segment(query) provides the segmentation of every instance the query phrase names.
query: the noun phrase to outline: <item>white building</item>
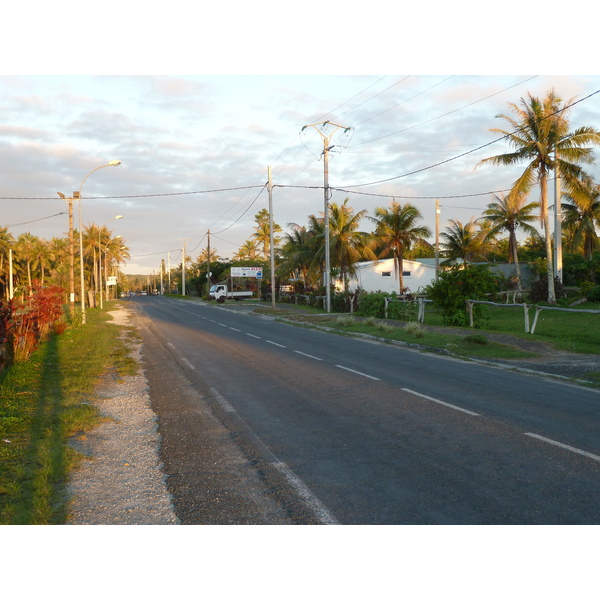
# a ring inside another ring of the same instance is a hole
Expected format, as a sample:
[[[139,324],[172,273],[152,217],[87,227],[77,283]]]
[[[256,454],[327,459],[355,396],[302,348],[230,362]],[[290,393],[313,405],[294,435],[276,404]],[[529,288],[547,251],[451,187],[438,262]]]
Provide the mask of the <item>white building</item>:
[[[394,292],[399,293],[399,282],[394,266],[394,258],[375,261],[362,262],[355,264],[356,275],[349,283],[350,292],[359,287],[366,291],[373,292],[380,291],[388,293]],[[403,284],[405,288],[409,288],[410,293],[420,293],[428,285],[435,281],[435,259],[406,260],[406,258],[403,262]],[[336,284],[341,287],[339,280]]]

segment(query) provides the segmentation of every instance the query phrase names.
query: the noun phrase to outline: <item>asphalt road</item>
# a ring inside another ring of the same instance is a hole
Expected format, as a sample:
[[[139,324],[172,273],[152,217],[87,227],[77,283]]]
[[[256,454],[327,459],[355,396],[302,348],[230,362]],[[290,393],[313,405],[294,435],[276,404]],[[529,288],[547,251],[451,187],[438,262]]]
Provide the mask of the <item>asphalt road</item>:
[[[144,344],[143,355],[154,409],[158,416],[162,457],[177,515],[183,523],[464,524],[599,524],[600,518],[600,395],[597,391],[506,370],[374,342],[297,327],[248,312],[242,302],[220,305],[153,297],[135,299]]]

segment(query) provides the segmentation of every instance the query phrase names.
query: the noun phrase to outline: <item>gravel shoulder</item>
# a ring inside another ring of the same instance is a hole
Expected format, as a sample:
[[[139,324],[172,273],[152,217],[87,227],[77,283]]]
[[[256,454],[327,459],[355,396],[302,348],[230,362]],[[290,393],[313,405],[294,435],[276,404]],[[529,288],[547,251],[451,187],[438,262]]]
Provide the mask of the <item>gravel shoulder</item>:
[[[159,456],[160,440],[156,416],[151,406],[146,377],[140,368],[140,374],[117,379],[111,372],[105,376],[97,391],[99,399],[95,402],[106,420],[89,433],[72,440],[73,446],[86,457],[72,474],[68,489],[71,499],[69,525],[113,524],[118,525],[167,525],[180,523],[174,512],[171,498],[168,492]],[[116,326],[130,325],[129,310],[122,308],[110,313]],[[130,341],[132,356],[141,364],[141,342]]]

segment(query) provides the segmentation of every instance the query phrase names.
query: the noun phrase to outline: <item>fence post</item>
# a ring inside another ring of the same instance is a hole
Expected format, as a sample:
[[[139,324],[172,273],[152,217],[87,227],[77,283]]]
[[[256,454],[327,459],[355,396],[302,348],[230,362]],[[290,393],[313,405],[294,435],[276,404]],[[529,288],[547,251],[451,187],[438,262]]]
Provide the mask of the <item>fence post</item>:
[[[529,330],[529,316],[528,309],[529,311],[527,304],[524,302],[523,304],[524,312],[525,332],[527,333],[531,332]]]
[[[386,296],[384,299],[384,311],[385,319],[389,318],[388,317],[388,299]]]
[[[467,305],[467,312],[469,316],[470,326],[471,327],[473,327],[473,303],[469,300],[466,301]]]
[[[535,315],[533,324],[531,328],[531,332],[529,333],[533,334],[535,330],[539,314],[541,312],[542,308],[543,307],[536,306],[536,313]]]

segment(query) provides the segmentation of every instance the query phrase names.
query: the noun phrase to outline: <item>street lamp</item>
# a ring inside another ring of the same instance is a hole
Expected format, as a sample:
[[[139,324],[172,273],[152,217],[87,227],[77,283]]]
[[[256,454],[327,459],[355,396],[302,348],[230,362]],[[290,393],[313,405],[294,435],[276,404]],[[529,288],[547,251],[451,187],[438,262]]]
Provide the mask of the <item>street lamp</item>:
[[[83,180],[81,184],[78,192],[74,192],[74,197],[79,200],[79,233],[80,267],[80,288],[81,302],[82,324],[86,324],[85,299],[84,267],[83,245],[82,228],[82,210],[81,206],[82,196],[81,194],[83,186],[88,177],[94,172],[100,169],[111,166],[117,166],[121,164],[121,161],[117,160],[113,160],[104,165],[96,168],[89,172]]]
[[[119,215],[109,220],[99,229],[99,275],[98,280],[99,278],[100,302],[100,308],[103,309],[103,296],[102,261],[101,238],[101,234],[104,227],[113,220],[123,219],[123,215]]]

